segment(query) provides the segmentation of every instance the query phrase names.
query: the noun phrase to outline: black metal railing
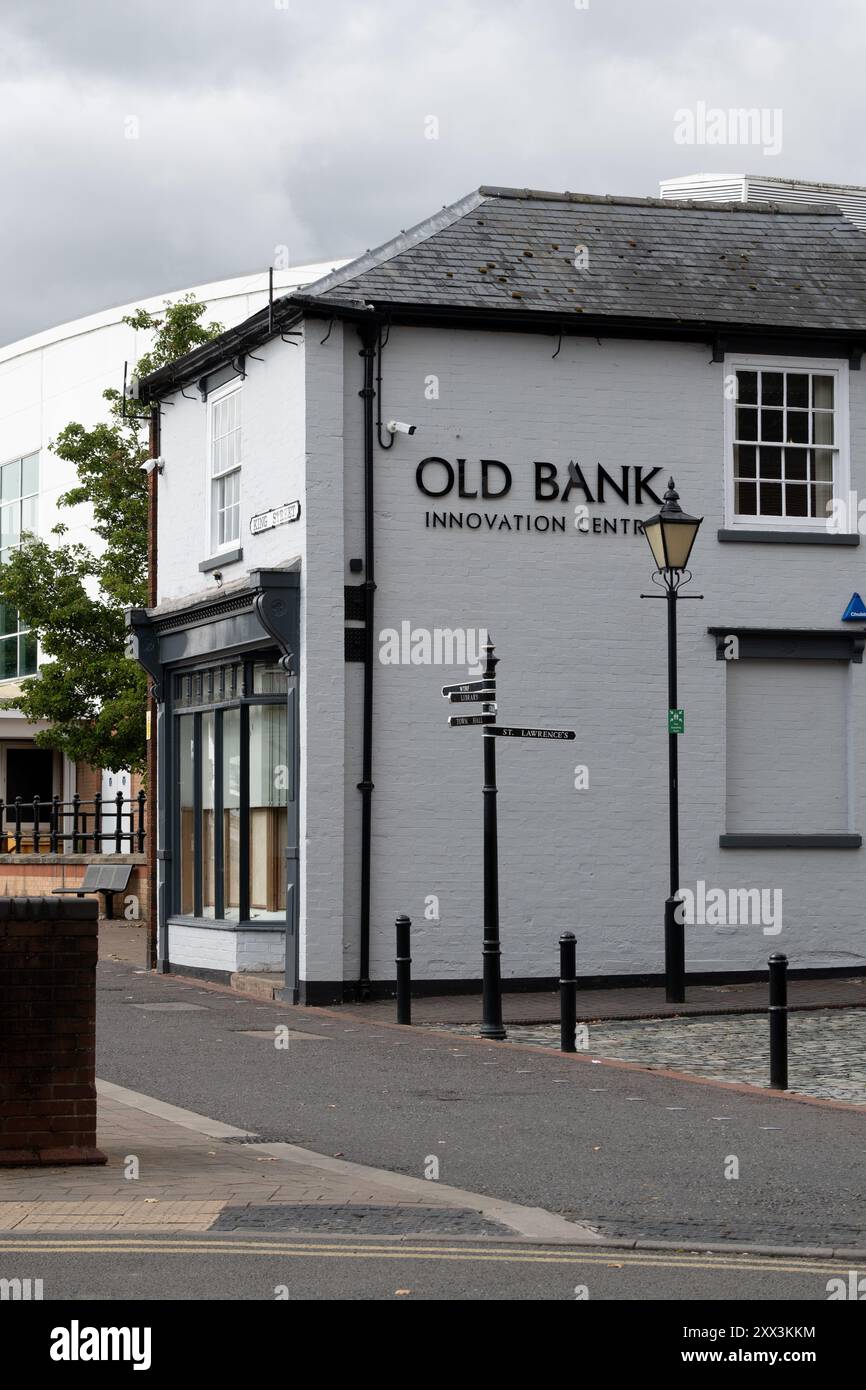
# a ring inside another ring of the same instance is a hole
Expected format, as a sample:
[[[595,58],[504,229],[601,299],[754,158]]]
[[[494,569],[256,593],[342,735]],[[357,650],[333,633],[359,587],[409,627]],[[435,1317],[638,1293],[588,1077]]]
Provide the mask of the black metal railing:
[[[83,800],[76,794],[69,802],[55,797],[50,801],[16,799],[11,802],[0,801],[0,852],[99,854],[145,853],[145,793],[141,790],[135,799],[126,799],[120,791],[114,798],[105,799],[98,793],[92,800]]]

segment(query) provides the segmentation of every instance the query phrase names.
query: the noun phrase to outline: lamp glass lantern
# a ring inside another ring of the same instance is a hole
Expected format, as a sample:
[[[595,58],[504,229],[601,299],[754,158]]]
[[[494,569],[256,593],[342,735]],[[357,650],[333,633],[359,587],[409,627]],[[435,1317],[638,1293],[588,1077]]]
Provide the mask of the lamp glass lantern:
[[[662,571],[682,571],[686,569],[702,520],[686,514],[679,505],[679,495],[671,478],[661,511],[644,523],[644,531],[658,569]]]

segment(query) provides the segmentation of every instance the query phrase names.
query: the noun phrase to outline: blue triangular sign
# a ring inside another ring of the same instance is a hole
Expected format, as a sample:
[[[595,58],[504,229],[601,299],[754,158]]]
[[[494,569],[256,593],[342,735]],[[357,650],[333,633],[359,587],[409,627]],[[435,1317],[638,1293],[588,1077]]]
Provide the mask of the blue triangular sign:
[[[863,600],[859,594],[855,592],[842,618],[842,622],[866,621],[866,607]]]

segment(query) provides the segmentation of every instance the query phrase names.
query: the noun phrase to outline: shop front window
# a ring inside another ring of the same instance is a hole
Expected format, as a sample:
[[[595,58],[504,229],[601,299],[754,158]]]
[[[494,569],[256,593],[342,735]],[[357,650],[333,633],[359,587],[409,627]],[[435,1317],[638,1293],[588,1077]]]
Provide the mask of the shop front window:
[[[238,663],[175,675],[173,689],[177,743],[178,812],[176,818],[177,859],[176,900],[180,915],[219,921],[278,921],[286,917],[286,855],[289,831],[289,807],[294,795],[285,673],[276,661]]]
[[[202,916],[215,919],[216,906],[215,855],[216,851],[215,822],[216,791],[215,776],[215,743],[216,715],[214,711],[201,715],[202,786]]]
[[[179,768],[179,815],[180,911],[190,916],[194,910],[195,824],[194,789],[195,782],[194,731],[194,716],[184,716],[178,720]]]
[[[223,889],[224,919],[234,921],[239,920],[240,898],[240,817],[241,795],[240,754],[240,710],[225,710],[222,717],[223,733]]]
[[[286,711],[283,706],[255,705],[250,708],[250,824],[251,846],[251,915],[255,918],[283,916],[286,910],[286,862],[288,803],[288,761]]]

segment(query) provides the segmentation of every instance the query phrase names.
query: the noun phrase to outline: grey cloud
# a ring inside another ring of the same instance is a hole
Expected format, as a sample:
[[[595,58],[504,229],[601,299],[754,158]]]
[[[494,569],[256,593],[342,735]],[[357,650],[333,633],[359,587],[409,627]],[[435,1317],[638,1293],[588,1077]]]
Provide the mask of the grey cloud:
[[[5,0],[0,19],[0,48],[4,52],[0,137],[5,197],[0,232],[0,337],[5,342],[70,317],[168,289],[267,267],[278,245],[288,244],[294,262],[360,253],[483,182],[636,194],[655,194],[659,177],[701,170],[758,170],[856,182],[866,180],[859,154],[860,81],[866,24],[858,1],[734,0],[720,7],[679,0],[591,0],[586,12],[569,0],[292,0],[284,11],[271,0],[39,0]],[[765,105],[784,109],[783,155],[771,162],[755,150],[681,147],[673,142],[673,114],[702,100],[720,106]],[[428,115],[440,120],[439,140],[424,138]],[[141,122],[138,140],[125,138],[130,116]]]

